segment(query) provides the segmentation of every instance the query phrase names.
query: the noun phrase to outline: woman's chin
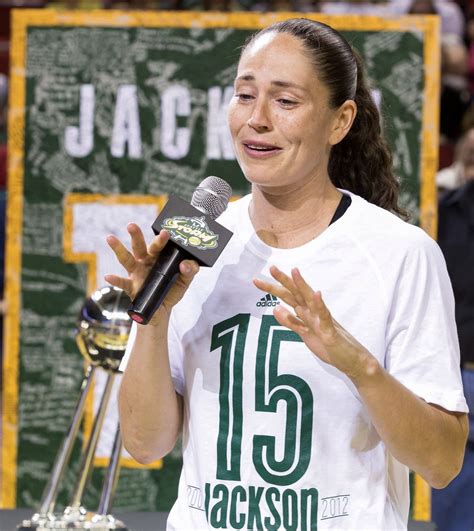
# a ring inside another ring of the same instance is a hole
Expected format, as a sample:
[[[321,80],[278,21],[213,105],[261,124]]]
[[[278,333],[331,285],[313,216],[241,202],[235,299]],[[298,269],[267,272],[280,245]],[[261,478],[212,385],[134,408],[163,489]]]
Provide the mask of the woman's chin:
[[[248,182],[253,185],[258,186],[268,187],[272,187],[276,185],[277,179],[275,175],[270,171],[262,173],[258,172],[243,171],[245,177]]]

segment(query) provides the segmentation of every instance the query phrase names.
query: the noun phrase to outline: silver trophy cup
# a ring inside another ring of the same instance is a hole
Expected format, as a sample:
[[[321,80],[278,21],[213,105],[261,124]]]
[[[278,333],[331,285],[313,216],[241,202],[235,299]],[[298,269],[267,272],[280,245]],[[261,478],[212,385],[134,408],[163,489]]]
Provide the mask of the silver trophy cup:
[[[132,322],[127,313],[131,301],[124,291],[108,286],[96,291],[84,301],[78,316],[76,340],[80,351],[86,360],[87,365],[78,400],[70,425],[56,456],[50,477],[43,494],[38,512],[29,520],[25,520],[16,528],[20,530],[79,529],[90,529],[107,531],[113,529],[127,529],[125,525],[110,514],[113,497],[119,474],[119,463],[122,447],[119,425],[117,425],[114,442],[98,508],[95,513],[88,512],[82,505],[82,499],[93,469],[93,461],[115,377],[119,372],[119,366],[125,352]],[[94,373],[98,367],[106,371],[107,378],[97,413],[94,419],[92,429],[80,459],[79,471],[71,501],[62,514],[55,513],[56,501],[79,429]]]

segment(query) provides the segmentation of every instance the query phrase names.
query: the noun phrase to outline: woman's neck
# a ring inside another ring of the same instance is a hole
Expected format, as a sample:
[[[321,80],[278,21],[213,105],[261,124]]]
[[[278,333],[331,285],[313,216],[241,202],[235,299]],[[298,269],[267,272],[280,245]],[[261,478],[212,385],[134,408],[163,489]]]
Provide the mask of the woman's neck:
[[[300,246],[315,238],[327,228],[341,199],[342,193],[329,181],[323,183],[309,182],[296,189],[279,189],[252,185],[252,201],[250,205],[249,212],[254,229],[261,240],[272,247],[283,248],[292,248]]]

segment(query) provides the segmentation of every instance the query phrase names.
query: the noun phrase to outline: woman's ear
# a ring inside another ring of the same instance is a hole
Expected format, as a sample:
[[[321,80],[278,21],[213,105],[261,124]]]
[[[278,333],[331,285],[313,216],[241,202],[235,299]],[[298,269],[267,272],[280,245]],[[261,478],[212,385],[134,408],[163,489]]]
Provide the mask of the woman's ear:
[[[357,104],[352,100],[346,100],[335,113],[332,130],[329,139],[330,145],[336,145],[346,136],[352,126],[357,113]]]

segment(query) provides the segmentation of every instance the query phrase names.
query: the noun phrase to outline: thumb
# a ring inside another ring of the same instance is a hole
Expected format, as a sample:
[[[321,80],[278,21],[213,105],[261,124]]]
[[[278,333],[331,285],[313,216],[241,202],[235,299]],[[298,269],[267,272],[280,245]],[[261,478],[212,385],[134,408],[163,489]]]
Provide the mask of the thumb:
[[[180,270],[180,276],[183,283],[187,286],[191,283],[194,277],[199,271],[199,265],[196,261],[192,260],[183,260],[180,264],[179,268]]]
[[[181,300],[196,274],[199,270],[199,266],[197,262],[193,260],[184,260],[179,265],[179,269],[180,273],[175,283],[167,294],[163,303],[169,314],[172,307],[178,303]]]

